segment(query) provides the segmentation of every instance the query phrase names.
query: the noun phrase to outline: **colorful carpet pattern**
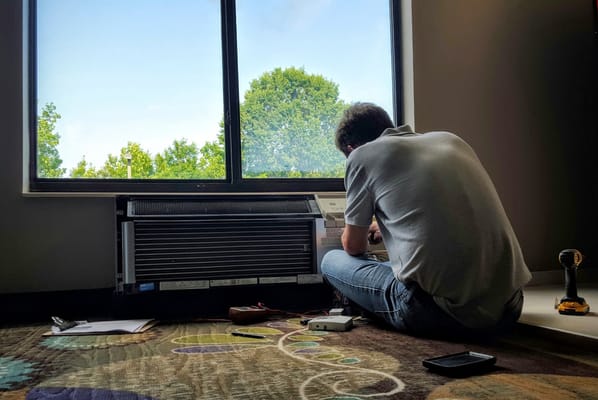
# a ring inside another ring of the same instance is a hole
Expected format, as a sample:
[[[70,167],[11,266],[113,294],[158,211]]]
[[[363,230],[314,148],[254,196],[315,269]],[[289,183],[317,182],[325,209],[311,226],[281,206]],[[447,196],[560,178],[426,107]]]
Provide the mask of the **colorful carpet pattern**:
[[[371,324],[362,324],[347,332],[310,331],[296,319],[271,321],[249,326],[238,326],[225,322],[204,322],[160,324],[141,334],[84,336],[41,336],[50,326],[28,326],[0,328],[0,399],[108,400],[239,399],[362,400],[369,399],[598,399],[598,367],[523,348],[509,342],[495,342],[488,344],[459,343],[410,337]],[[430,372],[422,366],[422,359],[466,350],[483,352],[497,357],[496,367],[482,374],[466,377],[445,376]],[[234,330],[265,336],[257,338],[230,335]]]

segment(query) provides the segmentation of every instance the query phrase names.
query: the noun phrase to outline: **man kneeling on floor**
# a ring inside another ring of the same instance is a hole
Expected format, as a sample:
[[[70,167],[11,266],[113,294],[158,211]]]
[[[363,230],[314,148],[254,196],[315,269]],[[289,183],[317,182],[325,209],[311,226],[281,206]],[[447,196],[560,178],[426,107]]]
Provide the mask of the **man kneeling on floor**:
[[[345,182],[347,200],[344,231],[342,237],[343,250],[333,250],[327,253],[322,262],[322,272],[326,280],[351,301],[382,319],[400,331],[422,336],[465,336],[506,332],[520,318],[523,302],[522,288],[531,278],[515,234],[491,180],[472,148],[463,140],[449,132],[414,133],[408,124],[396,128],[385,110],[371,103],[356,103],[346,111],[336,131],[336,146],[347,156]],[[368,242],[383,241],[389,256],[389,262],[380,262],[367,255]]]

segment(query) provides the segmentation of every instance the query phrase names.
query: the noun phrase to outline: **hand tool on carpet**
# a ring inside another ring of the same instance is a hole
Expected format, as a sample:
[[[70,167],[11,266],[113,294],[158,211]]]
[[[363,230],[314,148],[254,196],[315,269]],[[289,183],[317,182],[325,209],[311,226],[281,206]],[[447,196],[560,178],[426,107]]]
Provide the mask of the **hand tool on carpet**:
[[[584,298],[578,296],[577,291],[577,269],[583,258],[583,256],[579,250],[573,249],[565,249],[560,252],[558,257],[559,261],[565,270],[565,284],[566,294],[560,301],[557,307],[559,314],[574,315],[584,315],[588,313],[589,307]]]
[[[52,321],[54,322],[54,326],[55,326],[61,331],[72,328],[80,324],[76,321],[68,321],[56,316],[51,316]]]
[[[234,336],[245,337],[251,338],[264,339],[266,336],[259,334],[249,332],[233,331],[230,333]]]

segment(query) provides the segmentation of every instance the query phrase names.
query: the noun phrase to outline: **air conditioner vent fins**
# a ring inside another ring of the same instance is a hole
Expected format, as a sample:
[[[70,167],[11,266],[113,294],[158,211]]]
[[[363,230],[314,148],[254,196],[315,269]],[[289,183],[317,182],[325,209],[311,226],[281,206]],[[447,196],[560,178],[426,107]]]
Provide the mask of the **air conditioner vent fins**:
[[[314,263],[313,236],[313,221],[305,218],[231,218],[212,219],[144,219],[135,221],[135,273],[137,282],[198,280],[274,276],[292,276],[312,273]]]

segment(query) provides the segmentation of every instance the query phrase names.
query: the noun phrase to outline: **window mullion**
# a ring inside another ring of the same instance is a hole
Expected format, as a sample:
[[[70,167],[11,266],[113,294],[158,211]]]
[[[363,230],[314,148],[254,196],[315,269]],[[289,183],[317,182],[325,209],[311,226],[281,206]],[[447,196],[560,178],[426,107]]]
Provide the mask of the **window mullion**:
[[[28,165],[29,183],[37,181],[38,155],[37,114],[37,58],[36,54],[37,44],[37,0],[29,0],[27,9],[28,37],[27,53],[28,93],[28,112],[27,116],[28,120],[29,150]]]
[[[241,156],[240,121],[239,102],[240,104],[239,94],[236,29],[235,0],[221,0],[223,64],[224,116],[225,131],[226,166],[227,180],[233,184],[240,182],[242,178]]]
[[[392,80],[393,82],[393,115],[395,124],[400,125],[404,123],[403,106],[403,81],[402,77],[403,73],[402,55],[401,8],[400,0],[390,0],[391,43]]]

